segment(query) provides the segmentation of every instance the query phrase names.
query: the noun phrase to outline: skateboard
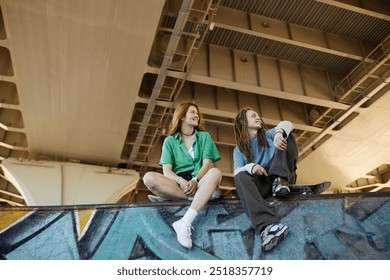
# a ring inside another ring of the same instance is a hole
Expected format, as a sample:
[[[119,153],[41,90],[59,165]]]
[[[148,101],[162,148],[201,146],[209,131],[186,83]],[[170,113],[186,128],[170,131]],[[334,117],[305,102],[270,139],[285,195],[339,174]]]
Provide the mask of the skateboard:
[[[325,181],[320,183],[314,184],[294,184],[289,186],[290,190],[290,195],[313,195],[320,194],[327,190],[331,186],[331,182],[327,181]]]

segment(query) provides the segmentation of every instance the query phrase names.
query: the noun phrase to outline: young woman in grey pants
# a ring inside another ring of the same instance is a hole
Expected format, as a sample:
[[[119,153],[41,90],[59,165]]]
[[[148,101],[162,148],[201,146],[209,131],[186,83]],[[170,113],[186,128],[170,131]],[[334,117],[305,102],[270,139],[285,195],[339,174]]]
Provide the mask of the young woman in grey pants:
[[[265,199],[271,196],[281,196],[288,195],[290,191],[288,185],[296,183],[296,164],[298,156],[298,149],[294,138],[291,132],[293,129],[293,124],[288,121],[282,121],[275,127],[271,129],[267,129],[266,125],[256,112],[250,108],[244,108],[237,115],[234,128],[237,145],[234,149],[233,153],[234,161],[234,180],[237,191],[244,209],[250,220],[254,228],[261,233],[262,243],[262,250],[269,251],[279,244],[288,234],[288,226],[281,224],[278,215],[268,207],[268,203]]]

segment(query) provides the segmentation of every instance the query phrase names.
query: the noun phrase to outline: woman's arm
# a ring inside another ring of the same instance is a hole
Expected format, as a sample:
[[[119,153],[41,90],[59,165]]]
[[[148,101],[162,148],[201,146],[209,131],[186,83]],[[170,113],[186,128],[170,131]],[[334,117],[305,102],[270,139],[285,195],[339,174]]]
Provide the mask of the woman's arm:
[[[287,121],[282,121],[276,126],[274,132],[275,132],[273,141],[276,148],[280,150],[285,150],[287,147],[287,140],[286,140],[291,132],[294,128],[293,124],[291,122]]]
[[[238,147],[236,147],[233,151],[234,172],[234,176],[243,171],[245,171],[249,173],[250,174],[252,174],[252,171],[253,167],[257,164],[253,163],[247,163],[245,159],[244,160],[244,156],[240,151]]]
[[[173,180],[179,185],[181,189],[185,190],[186,187],[188,182],[183,178],[179,176],[172,171],[172,164],[163,164],[163,174],[170,179]]]
[[[211,167],[212,163],[212,160],[210,159],[203,159],[202,164],[202,166],[198,173],[195,177],[197,178],[197,181],[200,181],[201,179],[207,172]],[[185,194],[190,195],[194,195],[197,189],[198,185],[198,184],[195,180],[191,180],[187,182],[185,191],[183,188]]]
[[[212,165],[212,160],[210,159],[203,159],[202,164],[202,166],[198,173],[195,177],[199,180],[204,176],[211,167]]]
[[[172,170],[172,164],[163,164],[163,174],[167,177],[171,179],[176,181],[179,177],[179,176],[175,174]]]
[[[281,121],[275,128],[275,133],[281,132],[283,137],[286,138],[288,138],[289,135],[294,128],[294,125],[289,121]]]

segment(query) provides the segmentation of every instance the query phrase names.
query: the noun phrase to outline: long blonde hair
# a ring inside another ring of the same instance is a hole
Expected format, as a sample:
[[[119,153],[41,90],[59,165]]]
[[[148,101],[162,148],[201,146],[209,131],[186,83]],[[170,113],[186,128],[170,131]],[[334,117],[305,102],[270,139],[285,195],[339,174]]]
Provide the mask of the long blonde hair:
[[[252,162],[253,158],[253,153],[250,146],[250,137],[248,129],[247,111],[254,109],[247,107],[241,110],[237,115],[235,119],[234,129],[235,137],[237,145],[244,154],[248,162]],[[267,126],[261,118],[261,129],[257,130],[258,144],[258,150],[262,145],[266,150],[267,144],[265,133]]]
[[[199,118],[199,122],[197,127],[194,127],[199,130],[206,131],[206,130],[203,126],[203,118],[199,111],[199,110],[198,106],[194,103],[190,102],[185,102],[180,104],[176,107],[170,126],[169,135],[176,134],[174,133],[180,132],[180,129],[182,124],[182,120],[185,116],[190,106],[194,106],[197,109]]]

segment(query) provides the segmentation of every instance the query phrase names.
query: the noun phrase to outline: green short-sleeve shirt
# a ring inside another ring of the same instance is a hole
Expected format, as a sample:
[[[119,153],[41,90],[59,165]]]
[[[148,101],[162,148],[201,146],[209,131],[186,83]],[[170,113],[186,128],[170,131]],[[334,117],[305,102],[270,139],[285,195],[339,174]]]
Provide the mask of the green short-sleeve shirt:
[[[195,134],[193,146],[194,156],[194,160],[187,150],[185,145],[182,141],[180,134],[178,133],[169,136],[164,140],[161,158],[159,163],[160,165],[167,164],[172,164],[172,169],[175,174],[193,170],[192,175],[196,176],[201,168],[203,159],[210,159],[213,163],[221,159],[221,158],[216,146],[209,132],[201,131],[195,129]]]

